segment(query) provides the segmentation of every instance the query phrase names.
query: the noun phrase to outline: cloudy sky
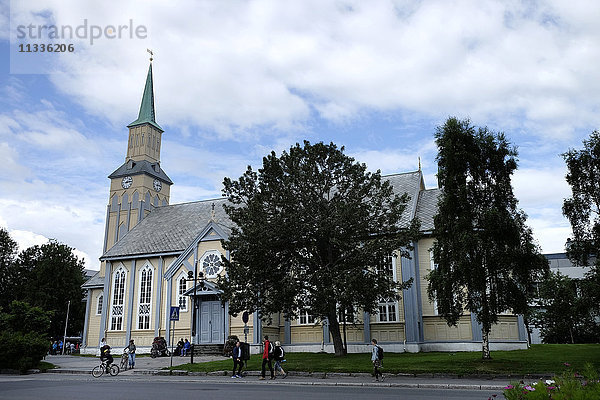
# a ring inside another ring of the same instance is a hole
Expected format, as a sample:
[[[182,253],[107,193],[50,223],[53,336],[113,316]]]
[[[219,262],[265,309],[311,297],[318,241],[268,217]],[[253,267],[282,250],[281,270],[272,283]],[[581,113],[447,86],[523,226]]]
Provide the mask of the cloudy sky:
[[[0,0],[0,158],[4,170],[0,177],[0,222],[24,248],[53,238],[74,247],[90,269],[98,269],[102,245],[109,184],[108,175],[124,162],[128,130],[126,125],[136,119],[148,66],[147,47],[155,50],[154,74],[157,121],[164,129],[161,165],[173,181],[171,203],[219,197],[223,176],[238,177],[248,165],[258,166],[263,155],[272,150],[280,151],[303,139],[344,144],[347,153],[385,174],[415,170],[420,156],[428,188],[436,187],[436,151],[433,134],[449,115],[471,119],[474,124],[504,132],[520,151],[520,165],[512,184],[544,253],[561,252],[571,229],[561,213],[562,200],[569,195],[561,153],[572,147],[581,147],[582,140],[600,126],[600,3],[589,1],[408,1],[194,1]],[[20,52],[19,44],[40,44],[48,42],[43,26],[67,27],[53,43],[73,46],[73,52],[43,54]]]

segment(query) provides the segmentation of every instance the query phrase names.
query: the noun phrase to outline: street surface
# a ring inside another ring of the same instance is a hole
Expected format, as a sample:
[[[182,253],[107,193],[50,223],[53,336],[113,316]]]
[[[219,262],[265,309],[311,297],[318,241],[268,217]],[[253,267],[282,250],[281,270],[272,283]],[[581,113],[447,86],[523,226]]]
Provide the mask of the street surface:
[[[288,400],[321,400],[342,399],[346,400],[363,399],[408,399],[412,400],[441,399],[487,399],[493,394],[499,395],[495,399],[504,399],[499,390],[470,390],[448,389],[358,387],[318,385],[304,385],[298,382],[285,383],[281,380],[273,381],[257,381],[256,376],[239,379],[209,378],[178,377],[174,376],[164,377],[147,375],[141,376],[126,376],[94,378],[88,375],[52,374],[19,375],[0,375],[0,400],[10,400],[89,400],[112,399],[143,400],[164,399],[173,400],[252,399],[278,398]]]

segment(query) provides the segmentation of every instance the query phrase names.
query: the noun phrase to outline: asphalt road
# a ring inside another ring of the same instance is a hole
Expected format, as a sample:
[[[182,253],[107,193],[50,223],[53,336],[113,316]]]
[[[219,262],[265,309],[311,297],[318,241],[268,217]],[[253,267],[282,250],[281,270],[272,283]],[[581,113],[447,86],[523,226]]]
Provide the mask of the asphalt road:
[[[103,377],[96,380],[90,376],[73,376],[41,374],[42,375],[13,376],[0,375],[0,400],[37,400],[41,399],[54,400],[98,400],[102,399],[150,400],[154,399],[179,400],[194,399],[209,400],[216,399],[263,400],[267,398],[276,398],[288,400],[322,400],[342,399],[346,400],[361,399],[408,399],[412,400],[439,399],[487,399],[493,394],[499,395],[495,399],[504,399],[498,391],[472,390],[449,390],[398,388],[319,386],[270,384],[268,381],[260,382],[246,380],[218,383],[158,377],[154,376],[138,377]]]

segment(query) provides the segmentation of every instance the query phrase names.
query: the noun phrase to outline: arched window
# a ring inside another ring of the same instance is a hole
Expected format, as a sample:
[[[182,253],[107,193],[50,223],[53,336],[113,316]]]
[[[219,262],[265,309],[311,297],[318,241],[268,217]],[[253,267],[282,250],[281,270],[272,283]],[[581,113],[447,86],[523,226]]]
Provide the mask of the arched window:
[[[96,305],[96,315],[100,315],[102,314],[103,304],[103,292],[100,292],[96,299],[97,300]]]
[[[111,321],[110,330],[122,330],[123,326],[124,302],[126,272],[123,267],[119,267],[114,273],[113,278],[111,314]]]
[[[207,278],[213,278],[217,277],[220,272],[221,272],[223,268],[223,264],[221,260],[221,254],[217,251],[212,251],[205,253],[201,260],[202,269],[203,268]]]
[[[153,271],[150,266],[146,266],[140,270],[139,277],[140,281],[139,288],[138,323],[138,329],[150,329],[151,308],[152,294],[152,279]]]
[[[177,281],[178,289],[178,302],[180,309],[181,312],[184,312],[188,310],[188,296],[184,295],[184,294],[187,290],[187,282],[185,274],[181,274],[178,279]]]

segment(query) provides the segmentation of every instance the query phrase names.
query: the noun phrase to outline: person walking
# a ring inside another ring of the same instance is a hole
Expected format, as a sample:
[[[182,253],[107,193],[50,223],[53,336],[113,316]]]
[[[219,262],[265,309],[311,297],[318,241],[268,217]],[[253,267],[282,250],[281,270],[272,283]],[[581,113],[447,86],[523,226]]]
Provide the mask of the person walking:
[[[265,380],[266,370],[267,363],[269,368],[271,376],[271,380],[275,379],[274,372],[272,365],[273,353],[273,346],[269,340],[267,335],[265,335],[263,341],[264,347],[262,359],[261,375],[260,380]]]
[[[375,381],[379,382],[379,380],[384,381],[384,377],[381,371],[382,365],[382,361],[380,355],[380,348],[377,343],[377,339],[372,339],[372,344],[373,346],[371,359],[373,364],[373,374],[375,377]]]
[[[136,346],[133,339],[131,339],[129,344],[126,348],[128,351],[128,359],[129,369],[133,369],[135,365],[135,360]]]
[[[238,340],[235,345],[232,352],[233,360],[233,367],[232,378],[242,378],[241,371],[243,366],[242,355],[241,342]],[[237,374],[236,372],[236,366],[238,370]]]
[[[274,358],[275,362],[274,365],[275,375],[277,375],[278,370],[283,376],[282,380],[283,379],[287,378],[288,373],[283,369],[282,364],[285,360],[285,352],[279,341],[275,341],[274,354]]]

